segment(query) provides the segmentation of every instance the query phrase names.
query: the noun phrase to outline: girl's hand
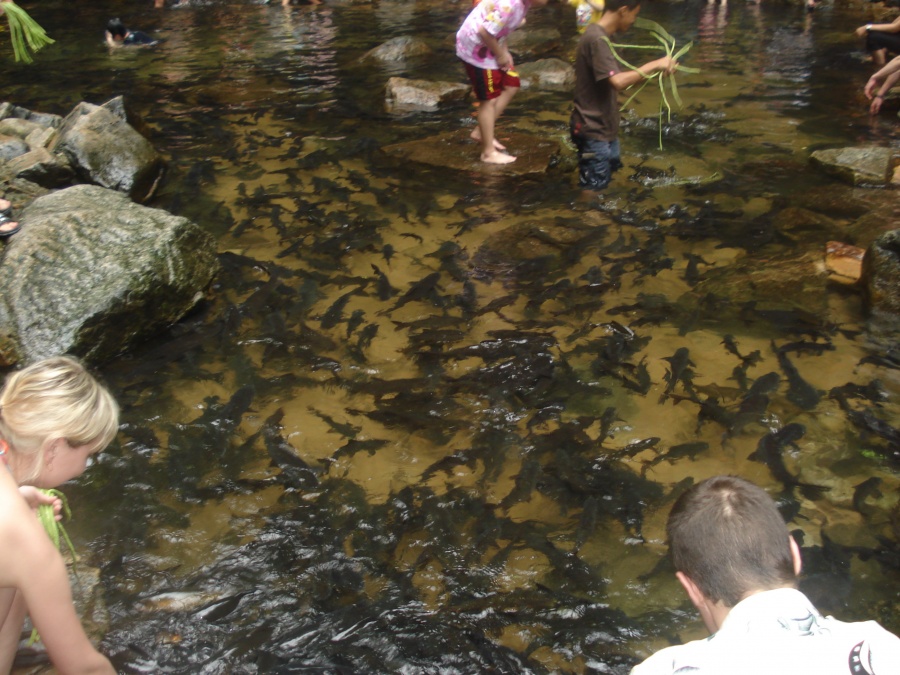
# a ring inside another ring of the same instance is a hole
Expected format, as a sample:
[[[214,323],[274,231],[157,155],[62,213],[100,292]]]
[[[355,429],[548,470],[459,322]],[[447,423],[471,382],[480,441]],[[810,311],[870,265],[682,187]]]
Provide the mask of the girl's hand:
[[[18,487],[20,494],[29,506],[35,511],[43,504],[52,505],[56,520],[62,520],[62,502],[60,498],[46,494],[40,490],[32,486],[25,485]]]

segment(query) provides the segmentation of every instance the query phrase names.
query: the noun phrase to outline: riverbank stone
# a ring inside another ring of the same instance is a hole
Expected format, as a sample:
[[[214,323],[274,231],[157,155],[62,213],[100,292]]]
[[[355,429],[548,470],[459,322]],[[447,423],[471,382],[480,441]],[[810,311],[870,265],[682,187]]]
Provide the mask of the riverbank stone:
[[[895,229],[881,235],[868,248],[863,259],[862,268],[862,280],[870,312],[876,320],[900,324],[900,229]]]
[[[890,148],[876,147],[825,149],[813,152],[810,158],[811,162],[827,173],[843,181],[853,185],[867,185],[882,186],[888,183],[892,170],[893,152]]]
[[[160,156],[148,141],[114,111],[104,107],[82,102],[66,117],[49,148],[50,152],[61,152],[66,156],[81,180],[127,193],[134,201],[143,202],[152,196],[162,177],[164,166]]]
[[[517,67],[521,80],[523,89],[530,88],[555,91],[573,91],[575,83],[575,72],[573,66],[560,59],[548,58],[522,64]]]
[[[401,36],[392,39],[368,51],[361,57],[361,61],[375,60],[385,62],[396,62],[431,54],[433,50],[425,41],[418,38],[407,36]]]
[[[448,104],[464,102],[468,94],[470,87],[464,84],[449,82],[434,82],[430,81],[397,77],[391,77],[388,81],[386,87],[386,107],[389,112],[424,111],[435,111]]]
[[[124,193],[96,186],[78,185],[39,197],[18,216],[24,227],[5,247],[0,265],[0,365],[31,361],[61,353],[72,353],[94,361],[105,360],[176,322],[204,296],[204,292],[218,269],[215,241],[210,235],[185,218],[133,203]]]

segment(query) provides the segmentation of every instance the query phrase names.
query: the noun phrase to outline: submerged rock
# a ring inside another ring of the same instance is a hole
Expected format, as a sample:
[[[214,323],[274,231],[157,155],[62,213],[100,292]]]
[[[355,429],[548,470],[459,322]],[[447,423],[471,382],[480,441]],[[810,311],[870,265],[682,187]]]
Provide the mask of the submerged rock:
[[[854,148],[827,149],[813,152],[810,158],[813,164],[820,167],[825,172],[853,185],[884,185],[888,183],[892,166],[893,152],[888,148],[876,147]]]
[[[394,62],[422,56],[432,53],[432,50],[424,40],[407,36],[401,36],[390,40],[369,51],[361,57],[361,61],[374,60],[385,62]]]
[[[522,80],[522,88],[533,88],[557,91],[570,91],[574,89],[575,79],[574,66],[559,59],[549,58],[523,64],[517,68]]]
[[[108,358],[140,340],[174,323],[197,303],[219,267],[213,238],[185,218],[132,203],[124,194],[99,186],[76,186],[40,197],[19,214],[23,227],[4,250],[0,280],[0,361],[7,365],[68,352],[92,359]]]
[[[870,312],[876,320],[900,321],[900,229],[895,229],[880,236],[867,250],[862,263],[862,282],[864,286]]]
[[[559,145],[554,140],[523,133],[499,131],[498,137],[518,159],[514,162],[503,165],[487,164],[480,161],[480,146],[470,138],[471,126],[439,135],[384,147],[383,152],[401,159],[461,170],[495,174],[518,175],[541,173],[546,172],[559,151]]]
[[[386,87],[386,106],[389,111],[397,112],[418,110],[423,111],[433,111],[449,103],[460,103],[464,101],[469,91],[469,85],[450,82],[435,82],[393,77],[388,80]]]

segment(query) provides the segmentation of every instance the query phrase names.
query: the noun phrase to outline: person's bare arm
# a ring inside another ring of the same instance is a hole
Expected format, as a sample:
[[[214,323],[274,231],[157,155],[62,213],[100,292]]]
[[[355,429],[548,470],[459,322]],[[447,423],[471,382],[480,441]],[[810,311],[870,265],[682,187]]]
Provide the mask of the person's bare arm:
[[[23,504],[22,513],[17,515],[17,526],[7,529],[5,538],[18,554],[6,562],[16,586],[22,594],[34,625],[38,632],[57,671],[62,675],[115,675],[115,671],[108,659],[98,652],[88,638],[75,611],[67,572],[62,558],[27,505]]]
[[[855,34],[859,37],[864,37],[868,31],[876,31],[888,33],[896,33],[900,32],[900,15],[893,22],[880,24],[867,24],[859,27],[855,30]]]
[[[514,68],[513,58],[505,44],[492,35],[482,26],[478,28],[478,33],[484,43],[494,56],[501,70],[510,70]]]
[[[639,67],[637,71],[633,70],[623,71],[609,77],[610,82],[616,90],[620,91],[627,88],[644,81],[646,77],[661,71],[671,74],[678,65],[677,61],[667,56],[647,63]]]

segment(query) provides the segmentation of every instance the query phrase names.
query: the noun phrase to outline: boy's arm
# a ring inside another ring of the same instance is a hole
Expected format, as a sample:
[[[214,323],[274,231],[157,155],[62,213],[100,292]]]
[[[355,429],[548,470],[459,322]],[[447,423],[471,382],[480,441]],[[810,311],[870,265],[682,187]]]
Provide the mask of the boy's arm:
[[[24,599],[33,623],[38,632],[57,671],[62,675],[116,675],[110,662],[96,650],[86,635],[74,608],[68,577],[64,562],[30,509],[23,509],[17,527],[9,533],[18,552],[11,564],[11,572]]]
[[[670,57],[666,56],[643,65],[636,70],[628,70],[620,72],[610,76],[609,80],[613,87],[618,91],[622,90],[644,81],[646,77],[661,71],[671,75],[679,63]]]
[[[512,57],[505,43],[495,37],[482,26],[478,30],[478,35],[494,56],[501,70],[512,70],[514,66]]]

